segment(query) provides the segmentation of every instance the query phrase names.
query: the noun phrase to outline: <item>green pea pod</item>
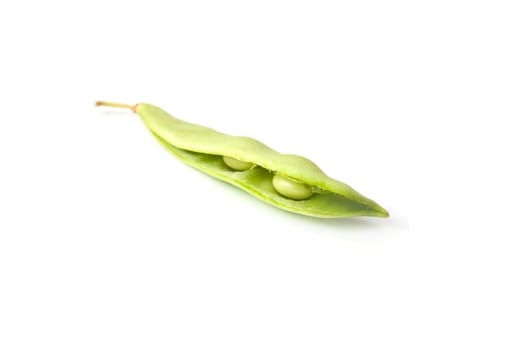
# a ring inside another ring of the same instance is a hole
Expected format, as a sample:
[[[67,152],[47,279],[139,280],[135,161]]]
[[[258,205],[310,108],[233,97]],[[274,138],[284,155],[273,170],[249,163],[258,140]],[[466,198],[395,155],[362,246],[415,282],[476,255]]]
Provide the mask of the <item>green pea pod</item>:
[[[376,203],[360,194],[349,186],[326,175],[318,166],[308,159],[297,155],[281,154],[253,138],[227,135],[207,127],[183,121],[173,117],[158,107],[144,103],[130,105],[99,101],[95,105],[128,108],[139,115],[147,127],[159,142],[183,162],[208,174],[242,189],[260,199],[281,209],[300,214],[317,217],[340,217],[363,216],[388,217],[388,212]]]

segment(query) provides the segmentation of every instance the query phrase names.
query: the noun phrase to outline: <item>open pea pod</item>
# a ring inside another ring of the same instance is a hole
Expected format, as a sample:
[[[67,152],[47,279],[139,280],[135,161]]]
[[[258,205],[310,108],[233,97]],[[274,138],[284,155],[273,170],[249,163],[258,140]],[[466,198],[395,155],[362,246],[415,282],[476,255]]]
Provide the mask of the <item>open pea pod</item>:
[[[183,162],[208,174],[242,189],[260,199],[281,209],[300,214],[317,217],[340,217],[365,216],[388,217],[388,212],[375,202],[360,194],[349,186],[326,175],[318,166],[308,159],[300,156],[280,153],[253,138],[227,135],[207,127],[183,121],[173,117],[158,107],[144,103],[130,105],[98,101],[97,106],[105,106],[129,108],[139,115],[145,124],[158,141]]]

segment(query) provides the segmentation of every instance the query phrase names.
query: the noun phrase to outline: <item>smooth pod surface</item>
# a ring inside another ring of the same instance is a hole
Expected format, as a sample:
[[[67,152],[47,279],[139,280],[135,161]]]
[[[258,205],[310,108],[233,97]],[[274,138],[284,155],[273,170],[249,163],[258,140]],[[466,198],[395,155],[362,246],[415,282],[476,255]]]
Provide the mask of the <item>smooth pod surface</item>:
[[[388,217],[388,212],[376,203],[356,191],[349,186],[326,175],[318,166],[308,159],[297,155],[283,154],[276,151],[257,140],[247,137],[228,135],[207,127],[187,122],[173,117],[158,107],[144,103],[135,106],[134,110],[141,118],[158,141],[185,163],[210,175],[241,188],[266,202],[282,209],[300,214],[319,217],[336,217],[365,216]],[[314,188],[315,192],[311,197],[301,200],[289,199],[278,193],[273,186],[273,174],[278,174]],[[223,157],[228,157],[244,163],[254,164],[251,168],[240,171],[233,170],[224,162]]]

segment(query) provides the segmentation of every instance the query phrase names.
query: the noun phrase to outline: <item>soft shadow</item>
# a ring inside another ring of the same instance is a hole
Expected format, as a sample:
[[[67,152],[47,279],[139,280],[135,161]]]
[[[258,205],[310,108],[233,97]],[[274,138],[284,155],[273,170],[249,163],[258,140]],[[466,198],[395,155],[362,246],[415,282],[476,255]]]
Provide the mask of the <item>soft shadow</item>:
[[[364,230],[371,229],[384,228],[389,225],[390,218],[359,217],[339,218],[319,218],[307,217],[299,215],[296,215],[296,219],[305,222],[309,221],[311,224],[318,225],[330,228],[339,229],[359,229]]]
[[[396,216],[387,218],[367,217],[332,218],[319,218],[304,216],[292,213],[285,212],[284,215],[287,215],[304,225],[308,226],[317,231],[320,229],[325,232],[331,231],[340,235],[344,235],[358,233],[365,233],[384,236],[385,235],[391,235],[397,232],[408,229],[408,224],[403,217]]]
[[[103,116],[115,117],[131,115],[135,114],[131,111],[127,109],[121,109],[105,107],[101,106],[103,107],[95,107],[96,114]]]

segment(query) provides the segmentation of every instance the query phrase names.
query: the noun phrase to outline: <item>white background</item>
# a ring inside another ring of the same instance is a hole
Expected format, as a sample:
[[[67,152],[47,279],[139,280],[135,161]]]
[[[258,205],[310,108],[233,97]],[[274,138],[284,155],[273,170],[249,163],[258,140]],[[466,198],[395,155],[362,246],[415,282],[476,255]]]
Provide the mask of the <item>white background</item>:
[[[516,348],[515,164],[516,14],[513,1],[161,1],[6,1],[0,4],[0,206],[0,349],[512,349]],[[314,160],[330,175],[346,182],[391,211],[390,219],[319,220],[286,213],[183,165],[159,145],[132,112],[93,108],[95,99],[153,103],[184,119],[229,133],[252,136],[281,151],[301,154]]]

